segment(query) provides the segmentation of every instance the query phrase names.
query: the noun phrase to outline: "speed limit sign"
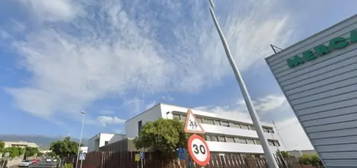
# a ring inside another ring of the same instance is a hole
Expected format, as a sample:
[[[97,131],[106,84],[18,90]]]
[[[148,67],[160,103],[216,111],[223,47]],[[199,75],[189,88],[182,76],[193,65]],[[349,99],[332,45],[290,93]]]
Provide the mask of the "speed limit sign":
[[[191,157],[195,162],[196,163],[201,166],[204,166],[208,164],[210,160],[210,152],[207,144],[205,141],[202,137],[195,134],[191,136],[190,137],[188,141],[188,150]]]

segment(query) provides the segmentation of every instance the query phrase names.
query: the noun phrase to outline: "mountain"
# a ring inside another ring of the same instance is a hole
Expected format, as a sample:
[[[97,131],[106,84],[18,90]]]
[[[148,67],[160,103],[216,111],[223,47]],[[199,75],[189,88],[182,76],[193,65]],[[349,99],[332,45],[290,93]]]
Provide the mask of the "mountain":
[[[0,141],[22,141],[33,142],[37,144],[43,149],[48,149],[51,143],[58,140],[61,140],[65,137],[53,137],[37,135],[0,135]],[[76,139],[71,139],[73,140],[78,142],[78,140]]]

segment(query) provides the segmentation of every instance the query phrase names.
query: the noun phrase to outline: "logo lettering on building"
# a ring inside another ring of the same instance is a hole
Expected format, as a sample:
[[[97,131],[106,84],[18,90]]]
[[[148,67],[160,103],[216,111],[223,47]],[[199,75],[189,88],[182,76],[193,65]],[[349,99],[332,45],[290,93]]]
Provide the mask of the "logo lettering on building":
[[[350,32],[350,37],[337,37],[329,41],[328,44],[323,44],[316,46],[312,49],[307,50],[302,53],[302,54],[294,56],[288,59],[287,58],[287,63],[290,68],[293,68],[303,64],[307,62],[311,61],[328,54],[335,50],[342,49],[353,43],[357,43],[357,29]]]

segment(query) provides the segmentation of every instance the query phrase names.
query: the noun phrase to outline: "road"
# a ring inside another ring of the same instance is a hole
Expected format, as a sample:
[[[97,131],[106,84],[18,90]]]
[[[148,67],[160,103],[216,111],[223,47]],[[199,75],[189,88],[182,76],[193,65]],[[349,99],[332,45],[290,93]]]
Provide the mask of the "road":
[[[41,162],[37,164],[33,164],[28,167],[30,168],[55,168],[57,167],[57,163],[55,162],[51,162],[41,161]]]
[[[43,160],[44,161],[42,161],[39,163],[30,165],[28,168],[56,168],[57,166],[57,162],[47,162]],[[9,168],[21,168],[18,166],[12,166]]]

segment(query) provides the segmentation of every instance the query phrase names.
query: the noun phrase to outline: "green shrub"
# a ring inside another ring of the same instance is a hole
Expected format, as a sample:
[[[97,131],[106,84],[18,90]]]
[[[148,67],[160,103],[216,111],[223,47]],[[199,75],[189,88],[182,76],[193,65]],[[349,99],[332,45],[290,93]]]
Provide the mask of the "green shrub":
[[[74,167],[72,163],[67,163],[62,167],[65,168],[73,168]]]
[[[322,164],[319,157],[317,156],[319,155],[313,154],[305,154],[299,158],[300,165],[301,164],[306,165],[321,166],[322,166]]]

